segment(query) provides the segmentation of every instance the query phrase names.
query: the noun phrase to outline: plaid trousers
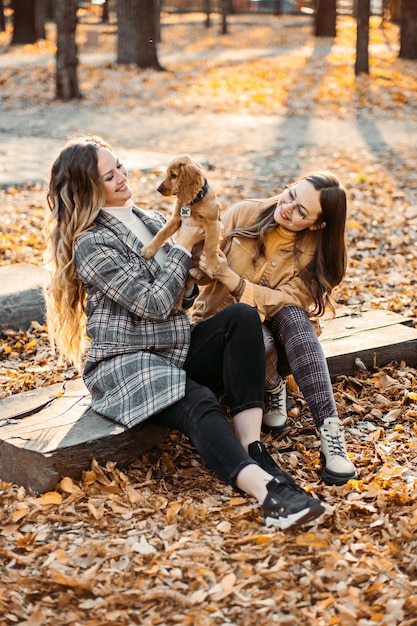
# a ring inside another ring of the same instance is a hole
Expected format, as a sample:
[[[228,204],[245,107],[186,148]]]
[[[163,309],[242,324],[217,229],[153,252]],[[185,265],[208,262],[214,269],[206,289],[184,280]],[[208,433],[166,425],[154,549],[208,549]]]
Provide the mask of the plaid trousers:
[[[313,325],[306,312],[301,308],[294,306],[286,306],[277,313],[271,321],[263,325],[266,356],[266,389],[271,389],[279,383],[281,377],[278,372],[285,371],[288,367],[308,405],[317,428],[321,426],[324,420],[330,417],[338,417],[331,381],[326,359]]]

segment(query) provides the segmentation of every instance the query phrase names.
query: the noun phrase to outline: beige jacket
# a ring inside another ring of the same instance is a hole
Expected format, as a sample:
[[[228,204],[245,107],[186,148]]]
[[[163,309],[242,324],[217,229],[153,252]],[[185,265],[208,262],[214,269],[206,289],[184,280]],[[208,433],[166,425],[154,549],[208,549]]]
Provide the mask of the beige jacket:
[[[261,257],[253,262],[256,252],[254,239],[240,236],[233,237],[230,249],[227,253],[228,266],[239,275],[246,279],[246,287],[239,301],[257,308],[262,322],[270,320],[280,309],[287,305],[297,305],[307,312],[311,310],[313,303],[300,274],[312,259],[315,251],[315,233],[307,229],[303,238],[298,244],[296,257],[294,253],[294,241],[290,238],[287,245],[281,246],[268,259]],[[214,314],[236,301],[226,288],[220,282],[214,281],[200,289],[200,293],[189,313],[192,321],[195,322]],[[236,228],[250,225],[266,206],[264,200],[244,200],[232,205],[222,213],[224,231],[227,235]],[[251,282],[256,277],[256,284]],[[302,249],[298,248],[302,242]]]

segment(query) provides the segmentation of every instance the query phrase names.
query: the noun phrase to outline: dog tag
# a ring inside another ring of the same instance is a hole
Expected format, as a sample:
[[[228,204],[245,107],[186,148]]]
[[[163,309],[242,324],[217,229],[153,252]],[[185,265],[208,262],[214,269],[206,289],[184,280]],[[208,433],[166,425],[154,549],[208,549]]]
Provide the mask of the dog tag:
[[[191,216],[191,209],[189,206],[185,205],[181,207],[180,212],[180,216],[183,217],[187,217]]]

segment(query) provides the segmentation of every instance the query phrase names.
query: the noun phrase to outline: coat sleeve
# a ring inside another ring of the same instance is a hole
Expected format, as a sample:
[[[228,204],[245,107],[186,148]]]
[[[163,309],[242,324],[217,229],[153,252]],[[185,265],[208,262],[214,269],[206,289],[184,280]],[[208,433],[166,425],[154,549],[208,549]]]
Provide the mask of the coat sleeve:
[[[167,319],[171,313],[184,285],[189,270],[192,266],[192,260],[181,248],[173,247],[168,254],[162,268],[154,259],[147,260],[131,250],[108,228],[90,230],[77,238],[75,246],[75,261],[77,271],[92,302],[97,299],[106,298],[123,307],[141,318],[155,321]]]
[[[257,309],[262,322],[270,319],[284,307],[290,305],[297,306],[308,312],[312,305],[312,300],[306,289],[304,281],[299,277],[295,276],[287,284],[281,284],[275,288],[259,285],[246,281],[246,285],[240,301],[249,305]]]

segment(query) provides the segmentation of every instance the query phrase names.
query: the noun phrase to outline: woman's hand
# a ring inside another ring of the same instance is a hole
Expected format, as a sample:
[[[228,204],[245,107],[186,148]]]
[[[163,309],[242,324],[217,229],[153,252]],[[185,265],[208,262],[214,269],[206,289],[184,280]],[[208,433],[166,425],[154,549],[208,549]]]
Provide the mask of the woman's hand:
[[[217,258],[218,262],[217,266],[214,272],[210,272],[213,279],[217,280],[226,286],[229,291],[232,292],[236,289],[240,282],[240,276],[227,266],[227,258],[223,251],[219,250]],[[205,254],[202,252],[199,263],[199,268],[207,274],[207,263]]]
[[[213,279],[223,282],[222,280],[228,273],[229,268],[228,267],[226,255],[220,250],[218,250],[217,257],[217,265],[213,273],[212,270],[210,274]],[[207,269],[207,261],[206,256],[203,251],[199,260],[199,267],[204,273],[208,274]]]

